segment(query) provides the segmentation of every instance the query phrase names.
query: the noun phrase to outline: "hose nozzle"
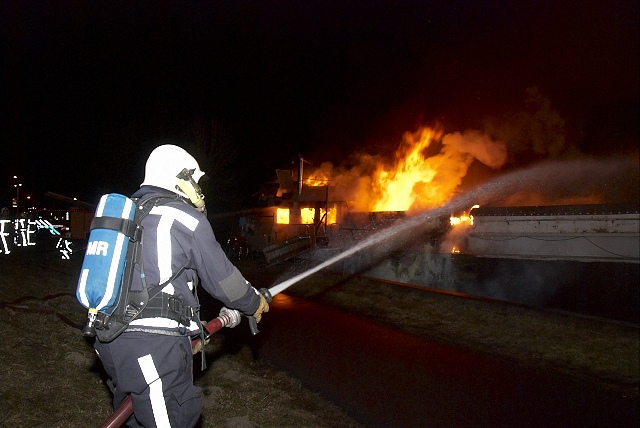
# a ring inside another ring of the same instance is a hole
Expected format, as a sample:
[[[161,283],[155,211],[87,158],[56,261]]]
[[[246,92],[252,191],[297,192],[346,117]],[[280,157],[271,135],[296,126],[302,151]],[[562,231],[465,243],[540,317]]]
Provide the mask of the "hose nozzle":
[[[249,323],[250,329],[253,335],[255,335],[259,333],[256,320],[253,316],[249,316]],[[262,288],[258,290],[261,295],[263,296],[267,303],[271,303],[272,299],[272,296],[270,292],[267,288]]]

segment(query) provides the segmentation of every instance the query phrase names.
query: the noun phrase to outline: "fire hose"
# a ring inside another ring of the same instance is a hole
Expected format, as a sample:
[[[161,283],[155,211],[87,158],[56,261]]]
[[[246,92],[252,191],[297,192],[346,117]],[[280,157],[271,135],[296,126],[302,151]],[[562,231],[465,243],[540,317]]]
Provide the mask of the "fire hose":
[[[192,351],[195,355],[207,343],[209,338],[215,333],[225,327],[233,328],[240,323],[240,313],[237,311],[223,308],[218,317],[206,323],[203,327],[205,331],[205,343],[203,343],[200,337],[192,340]],[[133,413],[133,406],[131,396],[127,396],[120,405],[108,419],[101,426],[101,428],[119,428],[126,422]],[[249,316],[249,325],[253,335],[258,334],[257,322],[253,316]],[[273,296],[269,289],[263,288],[258,291],[264,296],[269,304]]]

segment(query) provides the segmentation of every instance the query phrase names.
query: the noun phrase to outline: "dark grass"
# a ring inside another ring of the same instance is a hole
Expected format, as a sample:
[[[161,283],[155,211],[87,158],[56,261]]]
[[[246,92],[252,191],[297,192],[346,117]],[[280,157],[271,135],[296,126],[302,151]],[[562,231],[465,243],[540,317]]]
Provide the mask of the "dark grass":
[[[111,399],[100,364],[93,351],[91,342],[79,333],[86,313],[74,296],[81,260],[60,261],[55,253],[39,253],[34,248],[0,255],[0,335],[0,427],[98,427],[112,414]],[[303,386],[299,381],[254,359],[248,345],[230,329],[223,334],[215,334],[206,349],[208,368],[201,373],[198,357],[194,360],[195,382],[205,391],[201,427],[355,427],[360,426],[336,406]]]

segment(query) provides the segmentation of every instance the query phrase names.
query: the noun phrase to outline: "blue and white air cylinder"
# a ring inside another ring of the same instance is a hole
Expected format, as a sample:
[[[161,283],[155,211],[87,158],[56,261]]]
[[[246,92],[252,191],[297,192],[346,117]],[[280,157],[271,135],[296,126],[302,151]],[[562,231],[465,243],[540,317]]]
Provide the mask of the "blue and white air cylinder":
[[[130,240],[125,231],[127,225],[135,229],[133,222],[136,209],[135,203],[129,198],[120,194],[112,193],[103,195],[96,210],[81,270],[76,293],[77,300],[89,311],[89,321],[97,316],[98,312],[110,316],[117,306],[123,274],[125,269],[125,261]]]

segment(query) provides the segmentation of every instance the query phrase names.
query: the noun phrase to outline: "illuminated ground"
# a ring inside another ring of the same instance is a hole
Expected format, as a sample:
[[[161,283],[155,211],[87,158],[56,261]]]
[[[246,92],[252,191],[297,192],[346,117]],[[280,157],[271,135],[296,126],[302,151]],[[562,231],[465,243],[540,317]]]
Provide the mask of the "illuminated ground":
[[[347,277],[334,273],[323,271],[305,279],[286,290],[285,294],[328,305],[401,330],[420,337],[517,362],[528,367],[535,367],[601,383],[637,396],[640,379],[640,339],[637,325],[535,310],[521,306],[466,299],[373,281]],[[239,264],[248,278],[258,286],[270,286],[305,268],[290,263],[270,268],[260,267],[260,261],[244,261]]]

